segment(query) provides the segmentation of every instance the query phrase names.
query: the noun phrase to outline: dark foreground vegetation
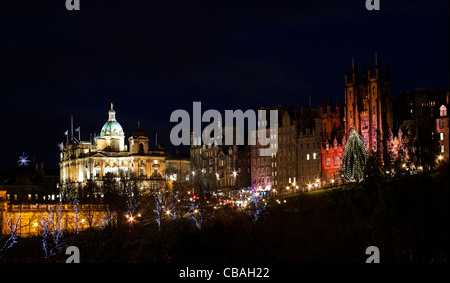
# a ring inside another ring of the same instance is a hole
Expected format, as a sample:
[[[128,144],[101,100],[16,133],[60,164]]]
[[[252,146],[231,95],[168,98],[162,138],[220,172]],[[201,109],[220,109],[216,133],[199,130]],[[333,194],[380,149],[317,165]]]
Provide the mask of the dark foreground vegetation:
[[[377,246],[380,251],[380,262],[420,263],[449,262],[449,251],[450,187],[448,165],[436,171],[399,178],[387,183],[383,180],[372,179],[363,183],[291,196],[281,200],[281,205],[273,201],[264,217],[254,223],[246,213],[229,208],[218,211],[215,216],[199,229],[188,219],[162,222],[160,231],[155,223],[145,225],[141,223],[125,224],[114,229],[84,231],[74,235],[65,235],[65,246],[58,255],[47,259],[43,258],[41,238],[23,239],[3,256],[2,262],[64,262],[68,256],[64,254],[66,246],[75,246],[79,248],[81,262],[208,263],[236,263],[351,262],[364,263],[367,257],[365,251],[368,246]]]

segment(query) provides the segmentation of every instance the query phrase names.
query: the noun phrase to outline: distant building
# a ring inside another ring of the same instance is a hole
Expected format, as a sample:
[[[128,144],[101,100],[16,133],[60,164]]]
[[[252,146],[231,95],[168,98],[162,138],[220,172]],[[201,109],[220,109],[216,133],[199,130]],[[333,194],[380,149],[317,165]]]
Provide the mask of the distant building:
[[[112,104],[108,114],[108,120],[103,126],[99,135],[90,141],[77,141],[72,136],[68,139],[61,154],[60,165],[60,181],[64,195],[66,195],[68,189],[80,190],[86,185],[87,180],[92,179],[95,181],[101,182],[107,173],[111,173],[117,177],[123,172],[141,180],[140,184],[142,188],[148,188],[156,184],[160,184],[166,180],[166,166],[172,167],[177,166],[182,163],[181,167],[184,174],[189,171],[189,163],[186,159],[181,160],[167,159],[168,155],[164,150],[164,146],[158,145],[154,148],[150,148],[150,142],[146,133],[141,127],[139,122],[137,127],[128,139],[129,145],[125,144],[125,133],[122,127],[116,119],[116,114]]]
[[[393,108],[391,82],[391,71],[389,62],[386,63],[386,67],[383,69],[380,62],[376,60],[375,70],[373,70],[370,60],[367,68],[363,67],[362,73],[360,74],[356,65],[353,65],[352,76],[347,68],[345,75],[345,113],[344,115],[346,140],[353,128],[361,135],[366,145],[368,152],[372,151],[376,152],[378,148],[377,141],[383,138],[383,136],[393,128]]]
[[[395,149],[393,150],[396,154],[396,148],[402,148],[403,133],[413,125],[425,125],[427,130],[433,139],[436,137],[438,141],[436,145],[439,148],[434,151],[443,159],[448,160],[448,135],[448,120],[449,90],[446,88],[438,88],[433,90],[429,90],[425,88],[419,88],[414,91],[408,91],[400,93],[394,97],[394,123],[399,129],[397,137],[391,138],[393,142],[392,147]],[[425,129],[421,129],[422,134],[427,134],[422,132]]]
[[[20,203],[27,204],[32,204],[55,203],[59,202],[59,172],[56,170],[44,169],[44,164],[43,163],[33,166],[22,166],[0,173],[0,190],[6,190],[5,197],[8,202],[12,204],[16,204]]]
[[[294,107],[287,107],[277,114],[281,117],[281,123],[279,123],[278,132],[278,149],[275,160],[276,164],[275,171],[276,172],[275,179],[276,188],[280,188],[283,189],[290,186],[296,182],[298,178],[297,145],[299,126],[298,116]]]
[[[262,146],[258,136],[259,131],[264,131],[261,129],[257,129],[250,135],[256,144],[251,146],[251,185],[253,189],[261,191],[271,191],[276,185],[275,177],[277,177],[276,173],[277,166],[276,155],[279,153],[268,156],[261,156],[260,150],[272,146],[278,146],[278,144],[273,142],[271,145]],[[279,133],[276,129],[271,129],[267,124],[264,133],[260,133],[273,140],[278,140]],[[266,107],[261,107],[258,111],[264,111],[266,116],[266,120],[270,122],[270,110],[279,110],[278,119],[280,119],[280,115],[281,105],[276,108]]]
[[[21,237],[29,237],[42,236],[44,232],[44,227],[50,227],[64,233],[74,233],[91,228],[102,228],[108,225],[116,225],[117,215],[108,210],[106,205],[98,205],[50,204],[9,204],[10,202],[7,198],[7,192],[0,189],[0,235],[10,235],[13,233]]]
[[[244,137],[245,145],[225,145],[224,139],[220,145],[215,144],[209,145],[204,144],[202,140],[194,141],[193,132],[191,138],[190,158],[191,166],[191,173],[195,179],[201,181],[200,186],[205,190],[232,190],[236,189],[249,188],[251,175],[250,170],[250,147],[247,141],[247,132]],[[219,129],[224,133],[225,129],[219,126]],[[235,127],[232,132],[236,133]],[[223,139],[225,135],[221,135]]]
[[[331,100],[328,98],[327,106],[321,105],[321,132],[320,137],[321,173],[321,185],[324,186],[342,183],[341,182],[341,175],[340,173],[342,158],[344,151],[346,139],[346,133],[342,123],[343,117],[343,113],[338,100],[336,102],[336,106],[333,106]]]
[[[450,136],[449,129],[449,116],[448,112],[449,102],[449,91],[446,95],[446,100],[444,104],[440,105],[439,110],[439,115],[436,119],[436,127],[437,135],[439,139],[439,154],[443,160],[448,161],[449,159],[449,134]]]
[[[304,191],[309,185],[313,186],[316,181],[321,178],[321,152],[320,148],[321,126],[321,118],[316,118],[312,127],[301,128],[299,133],[297,146],[298,150],[298,180],[297,185]]]
[[[188,154],[182,154],[177,151],[173,154],[168,154],[165,161],[166,175],[166,179],[174,181],[189,181],[191,176],[190,155]]]

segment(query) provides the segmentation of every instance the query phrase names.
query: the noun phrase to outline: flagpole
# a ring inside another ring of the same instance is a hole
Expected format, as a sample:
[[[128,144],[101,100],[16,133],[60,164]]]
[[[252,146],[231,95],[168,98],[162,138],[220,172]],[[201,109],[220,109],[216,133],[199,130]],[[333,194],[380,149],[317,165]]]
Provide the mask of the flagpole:
[[[73,141],[73,115],[71,115],[71,135]]]

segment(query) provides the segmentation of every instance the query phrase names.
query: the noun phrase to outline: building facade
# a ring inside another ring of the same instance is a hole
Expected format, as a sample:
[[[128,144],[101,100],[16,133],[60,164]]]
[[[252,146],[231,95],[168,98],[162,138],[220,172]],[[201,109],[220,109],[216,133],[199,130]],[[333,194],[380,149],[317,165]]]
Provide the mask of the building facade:
[[[142,189],[151,187],[152,185],[163,182],[167,179],[165,171],[167,166],[171,167],[175,166],[179,166],[179,160],[167,159],[167,155],[162,145],[158,145],[154,148],[150,148],[149,139],[145,131],[141,128],[140,123],[128,139],[129,145],[125,144],[125,133],[122,127],[116,119],[116,114],[111,103],[111,108],[108,113],[108,120],[103,126],[99,135],[90,141],[77,141],[72,138],[68,138],[60,157],[60,182],[62,189],[62,194],[67,195],[67,190],[73,188],[77,190],[85,186],[87,181],[92,178],[95,181],[101,182],[106,174],[110,173],[119,178],[121,174],[127,174],[140,180],[140,184]],[[183,173],[190,171],[188,162],[183,161]]]
[[[317,180],[321,178],[321,152],[320,148],[321,120],[319,117],[314,120],[314,126],[312,127],[301,128],[299,133],[297,145],[298,153],[298,186],[303,190],[307,188],[310,189],[313,187]]]
[[[343,113],[338,100],[336,102],[336,106],[333,106],[331,101],[329,98],[326,106],[321,105],[321,128],[320,141],[321,147],[320,151],[321,159],[321,186],[333,185],[341,183],[341,178],[340,169],[345,146],[346,137],[346,133],[342,123],[343,117]]]
[[[441,161],[442,160],[448,161],[449,159],[449,124],[448,107],[449,93],[447,93],[447,100],[446,105],[442,104],[439,108],[439,116],[436,120],[436,129],[439,140],[439,150],[438,150]]]
[[[225,145],[224,139],[220,145],[215,143],[208,145],[204,144],[202,140],[198,141],[193,141],[193,132],[191,135],[190,162],[191,166],[191,174],[198,185],[198,189],[211,190],[231,190],[251,187],[250,180],[251,176],[250,167],[250,147],[245,136],[244,140],[246,141],[244,145]],[[225,128],[219,128],[224,134]],[[232,132],[236,133],[235,128]]]
[[[59,183],[59,176],[57,170],[45,169],[43,163],[32,166],[20,166],[0,175],[0,190],[6,191],[6,199],[12,204],[34,204],[55,203],[59,202],[59,192],[60,188]]]
[[[383,134],[388,133],[393,127],[393,102],[391,84],[391,72],[389,62],[386,63],[386,67],[383,69],[380,62],[377,59],[374,71],[371,63],[369,59],[368,69],[364,66],[361,75],[354,64],[351,76],[347,68],[345,75],[345,86],[344,90],[345,96],[345,131],[347,140],[350,132],[354,129],[361,135],[366,145],[366,150],[377,152],[377,141],[383,138]]]
[[[251,183],[252,189],[260,191],[270,191],[275,188],[277,181],[275,179],[277,176],[277,162],[276,157],[278,156],[279,152],[270,156],[260,156],[260,150],[268,148],[271,146],[275,146],[277,150],[279,146],[278,141],[279,133],[278,129],[271,129],[269,126],[264,129],[258,129],[251,133],[252,140],[256,142],[251,147]],[[281,111],[281,105],[276,108],[264,107],[260,107],[259,111],[264,111],[267,122],[270,121],[270,110],[277,110]],[[270,138],[272,141],[271,145],[262,146],[259,140],[260,135]],[[280,115],[279,114],[277,124],[279,121]],[[273,142],[275,140],[278,142]]]

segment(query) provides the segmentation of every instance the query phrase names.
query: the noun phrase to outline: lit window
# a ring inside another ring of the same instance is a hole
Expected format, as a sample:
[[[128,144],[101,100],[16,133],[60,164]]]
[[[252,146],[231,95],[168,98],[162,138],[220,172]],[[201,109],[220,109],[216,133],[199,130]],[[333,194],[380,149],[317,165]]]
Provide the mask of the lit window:
[[[331,162],[331,160],[328,156],[328,158],[326,158],[326,166],[330,166]]]
[[[315,153],[313,153],[313,159],[316,159],[317,154]]]
[[[339,164],[339,157],[336,156],[334,159],[334,166],[338,166]]]
[[[444,133],[440,133],[440,140],[443,141],[444,139]]]
[[[441,153],[444,153],[445,149],[444,150],[444,145],[441,145]]]
[[[440,108],[440,116],[442,117],[447,116],[447,109],[443,104]]]
[[[307,154],[306,156],[307,160],[310,160],[310,154]]]

